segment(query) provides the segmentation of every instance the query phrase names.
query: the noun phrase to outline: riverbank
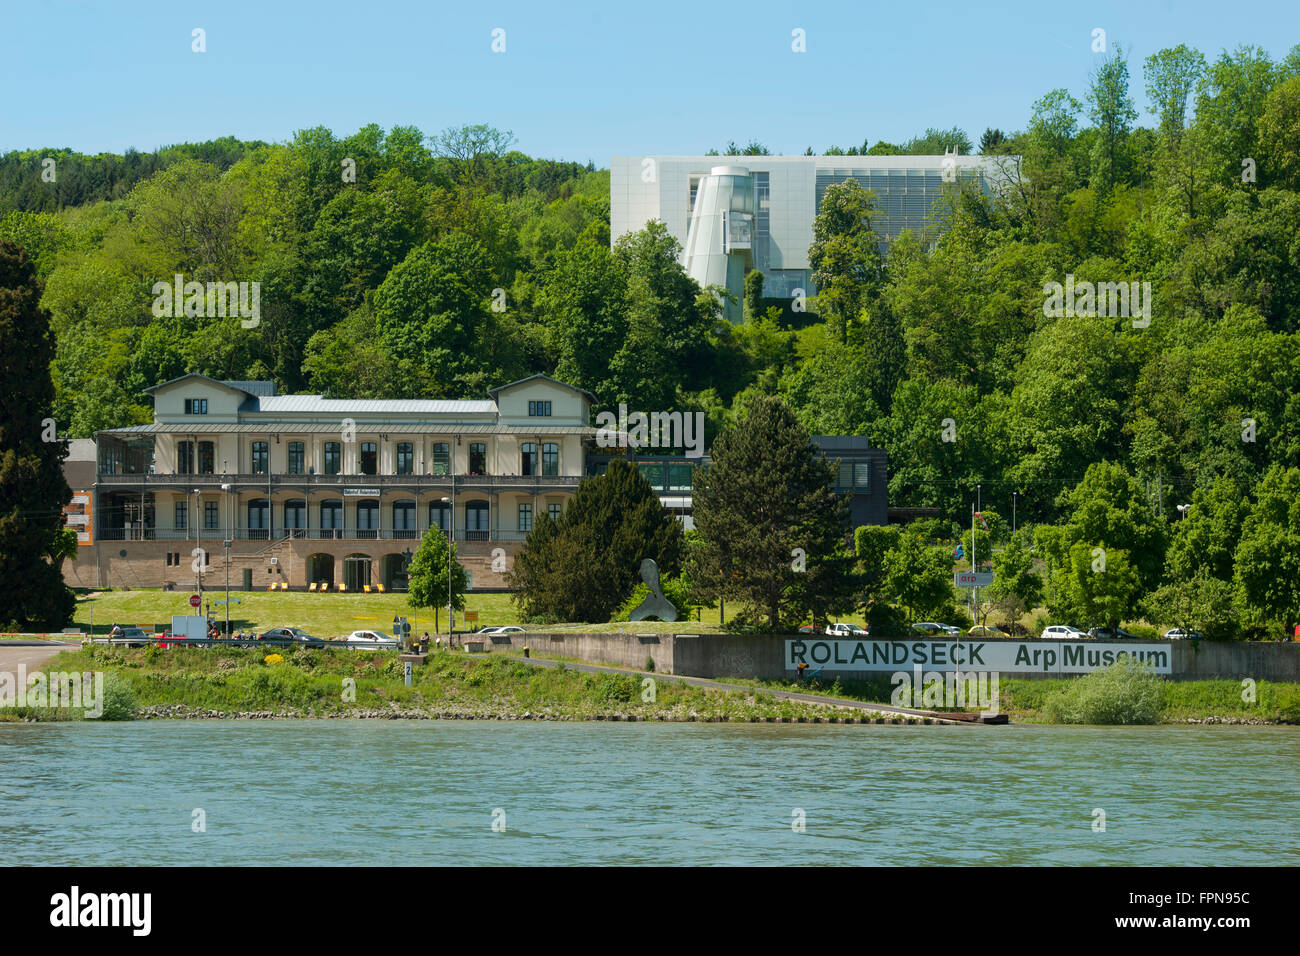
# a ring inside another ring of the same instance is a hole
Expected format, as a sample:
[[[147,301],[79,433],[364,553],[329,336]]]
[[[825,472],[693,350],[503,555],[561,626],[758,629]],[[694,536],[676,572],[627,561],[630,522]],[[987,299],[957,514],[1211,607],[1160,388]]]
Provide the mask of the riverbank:
[[[131,648],[89,645],[44,659],[40,668],[47,672],[105,672],[106,693],[129,702],[128,715],[146,719],[295,719],[299,718],[803,722],[850,723],[927,723],[923,718],[849,712],[834,704],[789,700],[764,689],[736,692],[712,691],[648,675],[625,673],[583,673],[563,665],[541,668],[504,655],[479,656],[445,650],[430,655],[426,664],[413,667],[411,687],[404,684],[404,663],[391,653],[336,648],[267,650],[236,648]],[[49,721],[82,719],[77,708],[29,707],[0,709],[0,721],[26,720]]]
[[[1282,682],[1259,681],[1247,688],[1241,681],[1223,680],[1161,681],[1157,682],[1160,694],[1158,722],[1164,724],[1187,724],[1300,725],[1300,685]],[[999,708],[1015,723],[1050,723],[1048,703],[1069,689],[1078,679],[1048,679],[1028,680],[1003,677],[999,681]],[[731,680],[770,691],[797,688],[803,693],[889,704],[895,685],[885,676],[875,681],[804,681],[800,682]]]

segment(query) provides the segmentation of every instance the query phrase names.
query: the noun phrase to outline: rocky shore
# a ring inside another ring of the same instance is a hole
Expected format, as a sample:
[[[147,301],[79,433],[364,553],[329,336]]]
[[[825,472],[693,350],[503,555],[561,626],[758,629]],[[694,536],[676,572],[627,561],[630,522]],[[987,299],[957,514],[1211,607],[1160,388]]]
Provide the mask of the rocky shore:
[[[217,719],[244,720],[327,719],[478,720],[541,720],[564,721],[659,722],[811,723],[850,724],[939,724],[928,718],[884,715],[812,717],[758,717],[733,718],[727,715],[701,714],[695,711],[676,712],[662,711],[646,715],[630,713],[606,713],[578,714],[525,711],[521,713],[466,710],[427,711],[397,708],[363,708],[317,713],[313,710],[247,711],[219,711],[177,704],[145,706],[138,711],[136,719],[175,719],[194,720]]]

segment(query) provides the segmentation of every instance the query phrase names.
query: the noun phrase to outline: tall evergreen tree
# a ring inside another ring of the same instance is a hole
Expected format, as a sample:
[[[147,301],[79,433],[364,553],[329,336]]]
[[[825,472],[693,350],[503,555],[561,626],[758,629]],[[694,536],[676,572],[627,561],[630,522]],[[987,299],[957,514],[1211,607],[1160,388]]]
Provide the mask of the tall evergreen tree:
[[[11,242],[0,239],[0,379],[5,383],[0,400],[0,626],[14,624],[24,629],[50,630],[68,625],[76,602],[62,579],[59,558],[65,553],[62,508],[72,498],[61,468],[67,451],[64,443],[53,439],[52,411],[55,395],[50,372],[55,346],[49,315],[39,307],[42,289],[24,249]]]
[[[557,523],[540,514],[507,579],[517,590],[512,599],[527,617],[556,621],[607,622],[639,581],[640,562],[647,557],[656,561],[663,577],[680,572],[684,538],[680,522],[662,507],[652,487],[631,463],[614,460],[605,475],[586,478],[579,486]]]
[[[766,617],[769,629],[796,623],[810,613],[817,617],[852,606],[854,557],[845,546],[848,499],[833,493],[834,464],[819,460],[817,450],[791,410],[778,398],[754,397],[742,419],[714,442],[710,467],[696,470],[693,492],[693,512],[700,545],[692,551],[690,573],[700,597],[711,600],[721,597],[740,601],[753,615]]]

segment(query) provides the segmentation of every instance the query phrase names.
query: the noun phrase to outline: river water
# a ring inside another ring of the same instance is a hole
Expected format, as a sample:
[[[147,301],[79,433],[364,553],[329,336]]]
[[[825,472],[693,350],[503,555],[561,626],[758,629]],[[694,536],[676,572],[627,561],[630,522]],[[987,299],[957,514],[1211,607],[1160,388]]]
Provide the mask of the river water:
[[[4,864],[466,864],[1101,864],[1300,865],[1300,727],[982,727],[332,720],[326,721],[145,721],[130,723],[0,724],[0,842]]]

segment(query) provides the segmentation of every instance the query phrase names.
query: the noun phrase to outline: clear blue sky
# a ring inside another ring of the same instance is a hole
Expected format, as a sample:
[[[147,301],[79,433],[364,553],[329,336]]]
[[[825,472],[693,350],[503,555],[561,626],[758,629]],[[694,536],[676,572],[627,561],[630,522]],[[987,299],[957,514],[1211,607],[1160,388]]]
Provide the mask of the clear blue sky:
[[[1300,38],[1300,3],[1295,0],[1132,0],[1073,3],[1039,0],[993,4],[962,2],[717,2],[445,3],[432,0],[148,2],[72,0],[44,3],[4,0],[0,22],[0,74],[6,94],[0,113],[0,150],[66,146],[85,152],[139,150],[230,135],[244,139],[287,140],[295,130],[323,124],[343,136],[368,123],[414,125],[430,135],[450,125],[483,122],[515,132],[519,148],[534,156],[608,164],[611,154],[694,153],[755,137],[779,154],[909,137],[929,127],[963,126],[976,143],[986,125],[1010,131],[1024,127],[1033,101],[1051,88],[1065,86],[1081,101],[1099,56],[1090,50],[1094,26],[1128,51],[1133,94],[1146,122],[1141,60],[1160,48],[1187,42],[1213,60],[1223,48],[1250,42],[1280,60]],[[191,53],[191,29],[206,29],[207,53]],[[791,52],[791,30],[806,30],[807,53]],[[493,28],[505,29],[506,52],[491,52]]]

